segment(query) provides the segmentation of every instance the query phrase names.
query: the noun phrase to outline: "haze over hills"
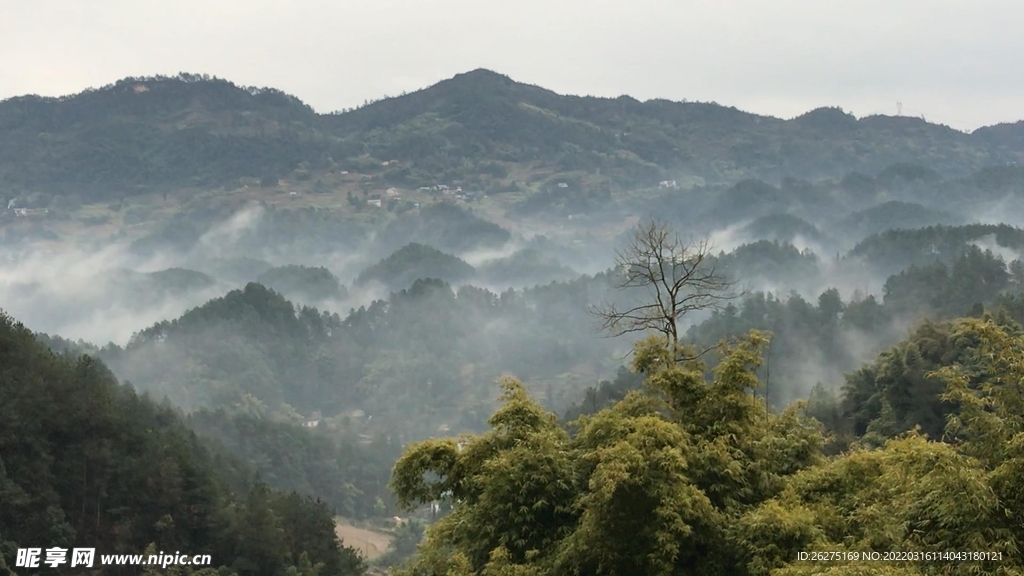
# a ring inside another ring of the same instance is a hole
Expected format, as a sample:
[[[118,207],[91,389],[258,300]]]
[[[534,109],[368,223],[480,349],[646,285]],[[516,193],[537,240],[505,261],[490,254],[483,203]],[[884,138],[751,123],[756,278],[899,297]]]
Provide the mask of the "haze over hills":
[[[423,524],[394,523],[404,501],[415,500],[418,519],[474,526],[453,543],[431,545],[440,569],[418,573],[477,574],[496,549],[483,533],[510,543],[520,564],[534,557],[519,537],[534,538],[530,522],[506,512],[559,501],[550,523],[564,525],[538,544],[551,563],[574,558],[580,573],[601,573],[590,549],[612,550],[647,530],[631,507],[686,493],[698,504],[679,506],[698,534],[687,559],[714,548],[723,573],[762,574],[796,554],[756,564],[783,549],[761,526],[797,526],[793,542],[825,542],[808,519],[840,517],[830,506],[772,503],[786,485],[791,499],[814,499],[814,481],[862,457],[842,455],[858,442],[877,447],[919,425],[937,437],[950,413],[933,370],[961,358],[976,376],[1020,371],[975,351],[975,342],[996,341],[1018,351],[1024,314],[1024,123],[1001,125],[966,134],[913,118],[852,116],[827,107],[790,120],[758,116],[715,104],[564,96],[480,69],[415,92],[334,114],[320,114],[290,95],[194,75],[130,79],[62,99],[16,98],[0,103],[0,306],[27,327],[0,315],[0,340],[9,341],[18,386],[0,368],[0,394],[32,397],[32,414],[44,413],[46,389],[32,396],[35,361],[58,388],[90,378],[113,399],[96,425],[111,426],[138,405],[148,412],[119,437],[134,442],[154,418],[227,460],[195,476],[224,475],[224,508],[249,493],[251,513],[297,514],[316,503],[314,541],[330,540],[330,511],[385,532],[395,543],[384,564],[415,554]],[[594,311],[662,302],[661,295],[621,284],[644,260],[620,261],[652,218],[690,242],[709,241],[703,261],[736,289],[711,308],[696,307],[672,323],[681,348],[670,350],[639,332],[611,335]],[[31,475],[2,466],[31,460],[16,439],[27,429],[41,442],[67,434],[59,417],[41,422],[0,420],[0,496],[15,494],[19,509],[46,510],[56,495],[29,502]],[[298,543],[270,559],[278,572],[260,572],[258,560],[229,564],[239,576],[327,576],[341,571],[305,566]],[[138,533],[116,524],[96,528],[119,545],[174,541],[171,521],[146,517]],[[671,478],[675,485],[631,485],[599,502],[586,487],[617,481],[627,478]],[[437,477],[472,469],[488,462],[465,486],[422,486],[424,462]],[[253,558],[266,542],[245,531],[227,532],[215,551],[254,541],[238,558]],[[903,451],[868,452],[907,479]],[[622,550],[614,564],[625,574],[649,561]],[[474,570],[446,565],[452,549],[468,550]],[[627,516],[634,527],[603,542],[600,531]],[[477,433],[467,457],[444,436]],[[336,563],[353,552],[326,547],[311,559]],[[69,521],[84,522],[103,498],[100,484],[87,512],[67,513]],[[256,527],[293,530],[292,520],[267,517]],[[948,450],[911,438],[902,450]],[[696,360],[665,360],[679,350],[706,352]],[[956,516],[1006,522],[992,510]],[[950,455],[971,479],[986,473]],[[0,540],[0,576],[13,547]],[[596,417],[579,430],[567,423],[581,414]],[[59,487],[75,503],[76,476]],[[651,537],[654,542],[690,538],[681,532]],[[59,410],[78,414],[74,395]],[[117,501],[129,501],[136,491],[125,485]],[[264,496],[267,487],[302,496]],[[691,573],[683,560],[668,573]],[[46,532],[46,522],[17,537]],[[842,542],[845,526],[826,536]],[[562,511],[587,509],[583,520]]]
[[[789,121],[751,114],[717,104],[564,96],[485,70],[474,70],[413,93],[377,101],[351,111],[320,115],[294,97],[276,90],[238,87],[227,81],[187,73],[172,77],[127,78],[112,85],[61,98],[19,97],[0,101],[0,186],[14,194],[37,192],[108,199],[174,187],[235,185],[240,178],[289,178],[331,170],[370,171],[387,185],[418,186],[489,173],[497,181],[522,181],[562,172],[581,171],[600,175],[614,186],[650,185],[666,179],[726,183],[745,178],[777,179],[788,175],[813,179],[841,176],[849,171],[876,172],[895,162],[923,163],[945,176],[963,176],[984,166],[1020,162],[1024,157],[1024,123],[983,128],[966,134],[916,118],[875,116],[858,119],[835,108],[821,108]]]

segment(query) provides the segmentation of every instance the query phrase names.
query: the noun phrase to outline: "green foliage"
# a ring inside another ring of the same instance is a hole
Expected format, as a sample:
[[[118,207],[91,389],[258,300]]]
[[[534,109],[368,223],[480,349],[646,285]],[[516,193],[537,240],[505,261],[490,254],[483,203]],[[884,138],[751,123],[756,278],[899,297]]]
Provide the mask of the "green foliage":
[[[223,80],[182,74],[175,77],[127,78],[113,85],[63,98],[20,97],[0,103],[0,123],[4,128],[3,146],[5,162],[0,169],[0,177],[7,184],[56,192],[72,187],[90,198],[110,198],[152,187],[203,185],[213,187],[246,176],[282,176],[304,160],[320,162],[338,146],[318,135],[316,114],[304,104],[276,90],[241,88]],[[24,146],[26,139],[37,145]]]
[[[748,390],[758,382],[751,371],[765,336],[754,334],[726,353],[713,379],[705,382],[700,363],[670,364],[663,340],[655,338],[638,347],[636,365],[649,373],[647,394],[632,392],[612,407],[581,419],[572,438],[556,426],[555,418],[530,399],[518,382],[506,382],[502,408],[491,418],[491,431],[458,443],[453,440],[434,440],[410,446],[396,465],[392,485],[401,503],[410,506],[448,498],[455,504],[453,511],[428,530],[426,541],[409,574],[440,574],[449,567],[436,561],[443,554],[462,554],[472,574],[507,573],[553,574],[720,573],[735,560],[726,536],[731,523],[742,511],[780,492],[785,478],[820,461],[821,436],[809,421],[793,412],[774,417]]]
[[[350,312],[344,319],[312,308],[294,306],[281,295],[254,283],[215,299],[173,321],[157,323],[136,335],[124,349],[113,345],[98,352],[118,375],[190,411],[205,408],[239,411],[297,422],[318,411],[328,432],[348,435],[384,433],[399,443],[435,435],[442,424],[455,431],[484,429],[496,395],[485,383],[505,374],[551,382],[583,361],[595,366],[609,355],[614,342],[575,340],[571,335],[589,329],[593,322],[581,294],[595,300],[611,289],[606,274],[501,294],[467,286],[456,291],[438,280],[420,280],[387,298]],[[564,389],[554,400],[567,407],[573,390]],[[501,326],[517,326],[497,339],[491,336]],[[54,341],[54,347],[73,344]]]
[[[1005,558],[1016,553],[1017,537],[1006,527],[998,497],[992,491],[988,472],[976,461],[958,453],[954,446],[926,441],[917,435],[890,441],[881,450],[858,449],[826,465],[798,473],[784,493],[756,516],[744,521],[761,523],[763,537],[749,557],[752,565],[779,565],[792,562],[800,551],[823,550],[928,552],[978,549],[1004,552],[1004,562],[975,562],[960,564],[965,573],[986,573],[998,566],[1008,567]],[[908,563],[928,573],[940,573],[945,561]],[[763,515],[770,510],[774,511],[767,524]]]
[[[993,302],[999,294],[1009,287],[1010,276],[1001,257],[995,256],[990,250],[983,251],[976,246],[971,246],[955,257],[950,268],[941,262],[922,267],[914,266],[889,278],[884,287],[885,304],[897,314],[905,314],[909,312],[925,312],[931,316],[950,317],[966,315],[976,304]]]
[[[336,513],[353,519],[385,514],[391,508],[389,504],[379,511],[373,509],[376,502],[383,497],[390,505],[391,497],[385,488],[392,464],[399,454],[399,448],[386,441],[374,441],[365,446],[358,438],[333,437],[293,424],[273,421],[242,413],[232,413],[222,410],[200,410],[188,416],[188,425],[200,435],[211,440],[211,448],[245,462],[262,480],[272,487],[322,499]]]
[[[465,181],[467,188],[518,191],[517,213],[568,215],[649,207],[705,226],[753,219],[746,233],[770,237],[721,256],[722,269],[783,286],[816,277],[821,259],[786,242],[836,240],[820,233],[872,234],[836,265],[891,274],[883,298],[843,300],[831,289],[814,301],[762,293],[716,312],[689,332],[683,344],[703,347],[733,337],[699,362],[676,363],[657,337],[635,346],[634,369],[595,389],[572,411],[568,431],[518,383],[506,382],[499,411],[485,423],[494,395],[481,383],[508,371],[541,383],[607,359],[615,346],[583,343],[585,304],[607,294],[608,274],[499,294],[447,285],[473,279],[505,284],[572,274],[554,259],[528,250],[479,268],[446,254],[507,245],[510,233],[468,211],[444,204],[344,221],[331,211],[266,208],[238,236],[237,251],[351,249],[380,221],[378,250],[393,254],[365,272],[359,282],[380,281],[395,294],[341,317],[288,302],[339,299],[345,290],[328,270],[233,259],[206,261],[203,273],[185,269],[111,275],[119,299],[137,302],[215,286],[209,268],[227,272],[249,286],[137,334],[125,349],[47,338],[50,354],[6,318],[0,338],[0,574],[10,570],[12,549],[30,540],[64,545],[77,542],[130,553],[144,546],[210,551],[222,576],[320,576],[357,572],[360,560],[335,542],[330,514],[381,515],[392,507],[382,478],[400,443],[446,430],[487,429],[477,436],[412,444],[393,470],[395,497],[405,507],[443,499],[454,510],[431,528],[409,574],[661,574],[940,573],[936,565],[821,567],[793,561],[805,550],[1001,550],[1010,561],[957,567],[964,573],[1013,573],[1024,528],[1021,335],[1009,319],[1021,320],[1024,266],[970,245],[992,235],[998,247],[1024,248],[1021,231],[1007,226],[936,226],[919,230],[884,230],[953,222],[964,202],[1018,191],[1022,172],[1011,166],[984,169],[960,181],[938,179],[1021,154],[1011,127],[964,137],[914,119],[854,118],[838,110],[817,110],[786,123],[712,105],[563,97],[480,70],[415,94],[324,117],[287,95],[196,77],[132,79],[65,99],[16,98],[0,103],[0,182],[28,206],[74,210],[73,187],[88,201],[103,200],[130,225],[153,215],[121,198],[152,189],[234,187],[242,179],[270,188],[344,168],[375,175],[365,187]],[[135,250],[192,249],[212,224],[239,207],[193,204],[135,245]],[[829,382],[893,340],[893,321],[923,315],[950,318],[970,313],[978,318],[922,325],[908,339],[849,377],[842,394],[824,385],[797,391],[793,383]],[[617,192],[679,174],[730,184],[649,195],[618,205]],[[195,412],[188,420],[116,383],[102,364],[79,353],[97,354],[126,376]],[[52,235],[43,223],[4,229],[5,242]],[[412,554],[421,533],[402,531],[391,560]],[[842,182],[763,181],[788,173],[839,176]],[[770,410],[805,392],[810,400],[777,413]],[[825,458],[826,438],[812,417],[836,435]],[[992,302],[1006,309],[991,319],[983,313]],[[324,420],[313,431],[297,425],[307,419]],[[801,373],[814,363],[835,370]]]
[[[0,533],[0,550],[8,567],[14,563],[13,552],[19,547],[95,547],[98,554],[137,554],[151,544],[165,551],[186,550],[191,554],[208,554],[219,564],[242,576],[282,576],[304,553],[312,564],[323,563],[327,574],[359,574],[361,562],[352,550],[341,548],[334,534],[332,516],[323,504],[304,497],[273,492],[258,482],[236,499],[215,471],[214,455],[169,406],[160,406],[115,380],[105,365],[90,356],[57,355],[35,340],[32,333],[6,316],[0,317]]]
[[[1024,230],[1005,225],[972,224],[958,227],[937,226],[908,230],[889,230],[862,240],[849,253],[849,257],[860,259],[868,264],[872,270],[888,275],[897,274],[911,265],[927,266],[937,261],[951,264],[956,257],[961,255],[970,243],[991,235],[998,246],[1018,250],[1024,247]]]
[[[624,398],[629,391],[642,388],[643,379],[642,375],[628,369],[621,365],[613,381],[604,380],[599,383],[597,387],[590,387],[585,390],[583,399],[576,403],[565,412],[563,420],[569,422],[574,421],[585,414],[593,414]]]
[[[477,568],[486,564],[497,547],[505,547],[516,562],[521,562],[538,550],[549,548],[562,537],[573,515],[571,498],[576,482],[567,450],[568,436],[558,427],[554,415],[545,412],[531,400],[518,382],[508,381],[504,384],[503,407],[490,419],[491,431],[460,447],[455,441],[428,441],[410,446],[396,464],[392,485],[401,504],[409,506],[447,498],[468,504],[460,506],[430,529],[428,537],[436,546],[457,548]]]
[[[552,426],[553,418],[530,400],[517,382],[506,383],[505,405],[492,420],[492,431],[460,441],[432,441],[411,447],[395,466],[392,485],[402,503],[412,506],[440,499],[451,499],[455,509],[431,528],[407,574],[581,574],[943,574],[953,565],[942,559],[889,563],[799,562],[799,552],[820,551],[883,552],[1000,551],[1002,560],[961,562],[962,574],[1017,574],[1022,569],[1016,555],[1024,535],[1019,464],[1024,435],[1024,337],[1015,324],[999,324],[990,319],[967,319],[941,325],[927,325],[869,371],[888,374],[880,403],[893,404],[897,397],[950,403],[943,443],[914,431],[898,436],[915,417],[896,406],[889,410],[900,425],[873,430],[880,443],[865,442],[844,453],[825,458],[821,428],[802,414],[814,410],[820,413],[836,400],[819,387],[810,404],[798,404],[775,416],[753,393],[760,385],[756,373],[767,336],[755,332],[727,347],[710,380],[702,363],[672,364],[662,338],[654,337],[637,344],[634,367],[647,375],[645,392],[630,392],[612,406],[576,421],[572,438]],[[894,395],[892,389],[911,365],[915,376],[941,385]],[[822,295],[820,310],[836,310],[837,296]],[[541,520],[535,514],[548,509],[558,512]],[[856,404],[859,393],[848,387],[848,398]]]
[[[738,307],[731,303],[688,331],[686,340],[701,350],[724,338],[730,338],[751,329],[771,332],[770,346],[765,350],[766,362],[757,371],[764,383],[763,394],[770,405],[782,407],[799,398],[806,398],[816,383],[832,383],[846,371],[856,369],[866,352],[870,354],[873,347],[879,352],[902,335],[902,328],[895,329],[893,323],[896,318],[887,314],[873,298],[845,303],[840,300],[835,290],[827,290],[819,296],[817,306],[792,293],[788,298],[777,298],[771,294],[751,293]],[[872,340],[866,347],[858,343],[868,339]]]
[[[347,290],[333,274],[325,268],[321,267],[316,268],[297,265],[288,265],[269,269],[261,274],[256,281],[280,293],[291,300],[306,303],[314,303],[331,300],[343,299],[347,294]]]
[[[364,285],[374,282],[379,282],[390,290],[395,291],[406,289],[419,279],[437,279],[451,283],[469,279],[475,272],[474,268],[460,259],[425,245],[413,243],[405,246],[387,258],[365,270],[356,278],[355,285]]]
[[[217,188],[250,177],[269,188],[285,177],[302,181],[339,166],[369,174],[384,171],[381,160],[401,160],[402,166],[386,168],[383,181],[403,185],[430,183],[431,176],[505,178],[513,165],[540,168],[548,173],[578,171],[601,175],[617,186],[656,184],[668,174],[684,173],[715,181],[757,177],[774,179],[789,174],[838,177],[851,170],[873,173],[888,167],[878,178],[879,185],[928,185],[935,179],[927,165],[946,175],[964,175],[981,167],[1003,165],[1018,159],[1022,146],[1016,125],[982,129],[969,136],[916,119],[875,116],[858,120],[836,110],[817,110],[790,121],[761,117],[715,104],[564,96],[479,69],[401,97],[385,99],[344,113],[318,114],[297,99],[274,89],[241,87],[224,80],[192,74],[123,79],[114,84],[62,98],[18,97],[0,102],[0,184],[15,190],[64,194],[73,188],[86,199],[106,200],[157,189],[193,187]],[[1012,171],[991,169],[975,182],[997,190],[1015,177]]]
[[[980,347],[984,337],[979,321],[970,318],[942,323],[925,322],[908,339],[880,355],[875,363],[864,367],[850,375],[845,386],[846,412],[853,433],[859,436],[869,433],[884,438],[892,437],[917,427],[931,439],[941,439],[946,429],[946,419],[958,410],[958,404],[943,401],[946,382],[933,373],[941,367],[957,365],[973,385],[977,385],[985,375],[986,360]],[[1018,333],[1018,327],[1004,324],[1000,329],[1012,334]]]
[[[851,237],[863,238],[890,230],[901,229],[915,229],[938,225],[959,225],[965,223],[963,218],[940,210],[932,209],[917,203],[911,203],[893,200],[850,214],[837,223],[837,233],[845,234]]]
[[[434,440],[411,446],[395,467],[392,486],[407,507],[448,498],[455,508],[428,530],[426,541],[402,573],[409,574],[907,574],[1020,574],[1018,555],[1024,532],[1019,513],[1024,439],[1024,337],[1014,325],[1001,325],[990,319],[965,319],[946,326],[938,342],[932,325],[911,340],[926,349],[958,346],[922,374],[947,386],[942,398],[957,407],[949,417],[944,442],[930,440],[914,431],[825,458],[821,429],[801,414],[810,407],[800,403],[774,416],[752,392],[759,384],[754,372],[767,336],[754,332],[727,348],[709,380],[700,362],[672,363],[660,337],[638,344],[634,366],[647,374],[646,390],[630,392],[612,406],[580,419],[571,437],[552,425],[555,421],[514,382],[505,383],[504,405],[491,420],[491,432],[459,440]],[[999,560],[915,559],[889,562],[799,560],[801,553],[838,551],[853,553],[1001,553]]]
[[[315,343],[323,341],[332,327],[341,323],[337,317],[308,308],[297,310],[279,295],[257,284],[249,284],[242,290],[234,291],[187,313],[177,320],[159,323],[135,335],[125,349],[110,350],[103,355],[122,376],[132,381],[146,382],[151,390],[170,397],[176,403],[188,409],[204,406],[220,406],[237,401],[242,392],[248,392],[273,408],[283,401],[305,408],[309,406],[320,383],[315,376],[332,368],[318,353]],[[294,387],[282,389],[277,382],[292,382]]]
[[[796,277],[805,282],[811,281],[820,275],[817,257],[808,250],[801,251],[790,244],[763,240],[752,243],[741,245],[728,254],[720,254],[719,265],[723,273],[735,277],[741,277],[748,282],[757,280],[775,284],[787,283]]]
[[[446,168],[468,159],[551,163],[555,170],[598,170],[618,182],[658,182],[662,168],[717,180],[726,174],[835,174],[844,169],[875,172],[891,164],[894,157],[938,167],[947,172],[965,172],[964,167],[1000,163],[993,143],[983,136],[967,140],[950,129],[907,118],[870,117],[860,120],[839,111],[819,110],[788,122],[758,117],[711,103],[684,103],[655,100],[643,103],[625,96],[616,99],[561,96],[538,87],[524,85],[488,70],[475,70],[408,95],[381,101],[326,119],[332,131],[346,139],[366,144],[375,157],[412,159],[417,164]],[[908,162],[886,173],[886,182],[899,178],[913,182],[928,175]],[[1009,148],[1018,150],[1018,143],[1011,138]],[[977,152],[964,155],[963,145]]]

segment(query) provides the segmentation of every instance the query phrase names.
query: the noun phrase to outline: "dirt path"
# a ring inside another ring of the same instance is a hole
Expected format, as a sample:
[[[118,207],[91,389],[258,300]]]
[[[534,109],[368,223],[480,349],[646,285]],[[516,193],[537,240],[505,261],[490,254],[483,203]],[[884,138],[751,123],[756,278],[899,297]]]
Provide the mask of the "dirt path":
[[[360,550],[366,559],[371,559],[381,555],[387,550],[393,537],[387,534],[382,533],[349,525],[339,518],[336,522],[336,535],[343,541],[344,545]]]

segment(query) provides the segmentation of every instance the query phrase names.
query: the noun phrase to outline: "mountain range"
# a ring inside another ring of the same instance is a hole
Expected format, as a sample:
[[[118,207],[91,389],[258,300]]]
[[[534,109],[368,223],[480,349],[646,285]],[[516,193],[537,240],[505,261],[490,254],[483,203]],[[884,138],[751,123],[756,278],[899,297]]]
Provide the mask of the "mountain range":
[[[896,162],[922,164],[946,177],[960,177],[987,166],[1019,163],[1024,157],[1024,122],[986,127],[967,133],[912,117],[871,116],[858,119],[836,107],[823,107],[789,120],[753,114],[714,103],[566,96],[483,69],[461,74],[416,92],[372,102],[351,111],[323,114],[280,90],[242,87],[225,80],[194,74],[123,79],[111,85],[60,98],[22,96],[0,101],[0,189],[16,195],[37,192],[95,199],[112,199],[167,189],[237,187],[241,180],[310,179],[323,172],[371,174],[387,185],[412,186],[417,183],[484,177],[491,186],[531,184],[565,173],[585,174],[621,188],[656,184],[663,180],[729,183],[749,178],[777,180],[788,176],[811,179],[839,177],[851,171],[875,173]]]

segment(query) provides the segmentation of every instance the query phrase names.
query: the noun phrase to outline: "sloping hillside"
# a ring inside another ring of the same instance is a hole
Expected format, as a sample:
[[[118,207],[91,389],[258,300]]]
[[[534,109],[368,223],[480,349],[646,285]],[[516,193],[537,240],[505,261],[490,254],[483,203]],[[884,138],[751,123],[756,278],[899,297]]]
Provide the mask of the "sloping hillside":
[[[0,102],[0,184],[16,193],[80,194],[90,198],[114,198],[156,189],[235,187],[243,177],[269,181],[333,170],[379,175],[384,182],[403,183],[470,178],[483,174],[514,188],[516,180],[573,171],[597,175],[617,185],[649,184],[689,175],[710,182],[734,182],[744,178],[835,177],[852,170],[875,173],[894,162],[921,163],[946,176],[961,176],[982,167],[1024,161],[1024,124],[1006,124],[982,129],[970,135],[914,118],[873,116],[858,120],[836,108],[821,108],[789,121],[747,113],[713,103],[565,96],[485,70],[474,70],[404,96],[384,99],[346,113],[318,114],[296,98],[277,90],[240,87],[227,81],[193,74],[126,79],[105,87],[62,98],[18,97]]]
[[[616,99],[559,95],[543,88],[525,85],[488,70],[475,70],[414,93],[381,101],[351,112],[327,117],[325,121],[335,135],[364,142],[370,153],[381,158],[444,166],[447,158],[517,162],[543,161],[563,170],[602,168],[605,173],[654,178],[680,171],[713,180],[730,180],[741,176],[773,177],[789,174],[811,177],[834,176],[853,169],[874,173],[896,161],[923,163],[950,175],[984,166],[1019,159],[1024,148],[1011,135],[1024,129],[1013,125],[969,135],[915,118],[874,116],[858,120],[836,108],[821,108],[789,121],[751,114],[716,104],[655,100],[641,102],[625,95]]]

